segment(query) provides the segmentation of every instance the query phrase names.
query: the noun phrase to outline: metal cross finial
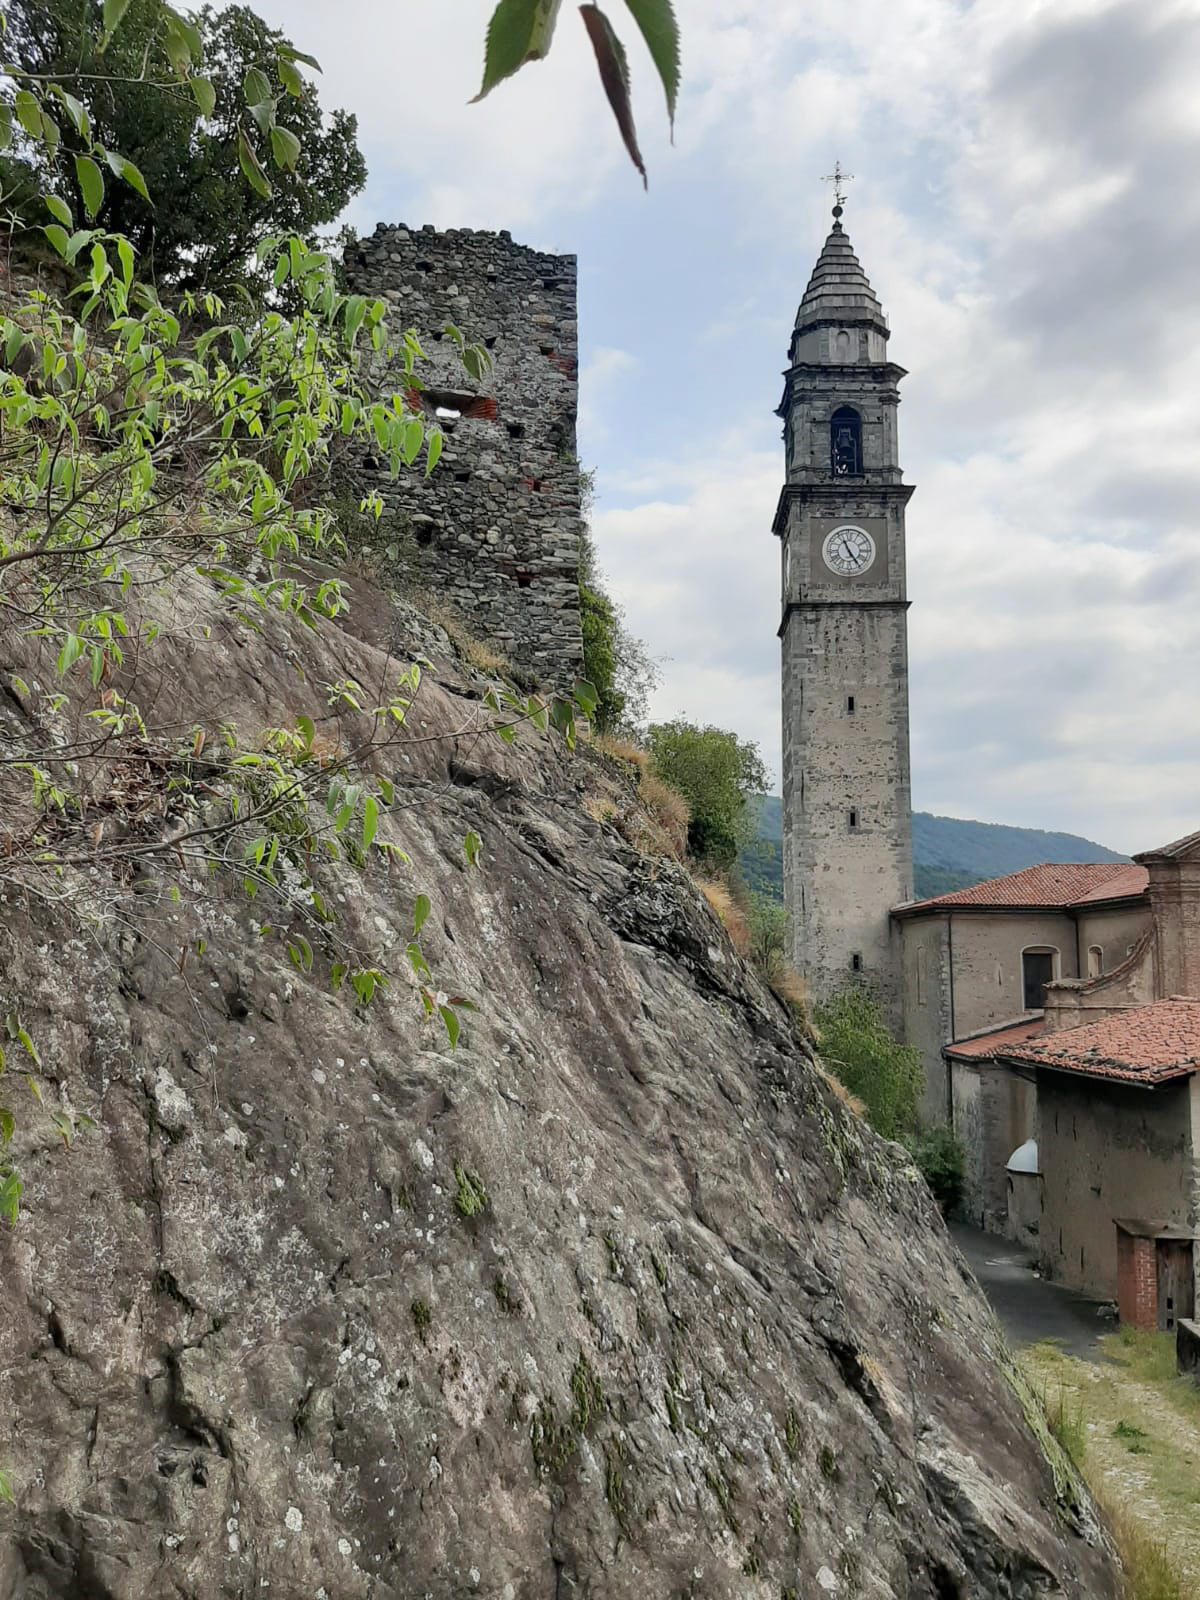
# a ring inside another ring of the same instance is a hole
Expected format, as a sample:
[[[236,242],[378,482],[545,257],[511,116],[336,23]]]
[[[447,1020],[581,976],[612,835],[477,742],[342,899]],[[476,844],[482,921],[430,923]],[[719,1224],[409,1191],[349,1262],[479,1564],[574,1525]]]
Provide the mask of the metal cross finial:
[[[846,173],[841,169],[840,161],[835,161],[835,167],[833,173],[824,177],[821,181],[834,183],[835,216],[840,216],[845,199],[844,184],[853,180],[854,175]]]

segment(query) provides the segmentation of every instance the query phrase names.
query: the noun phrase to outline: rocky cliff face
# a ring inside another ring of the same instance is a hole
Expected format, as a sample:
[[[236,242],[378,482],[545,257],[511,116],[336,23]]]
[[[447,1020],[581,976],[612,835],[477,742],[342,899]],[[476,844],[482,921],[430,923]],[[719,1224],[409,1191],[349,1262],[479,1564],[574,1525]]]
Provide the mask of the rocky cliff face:
[[[1116,1595],[1113,1560],[1070,1473],[1050,1464],[1007,1377],[1002,1340],[914,1171],[841,1105],[678,866],[642,857],[597,816],[626,804],[620,774],[535,735],[511,749],[476,728],[480,689],[450,663],[422,693],[409,744],[390,755],[398,802],[384,824],[412,864],[339,879],[343,924],[364,949],[403,951],[418,888],[434,901],[423,943],[438,980],[480,1001],[453,1053],[400,978],[366,1010],[291,964],[266,905],[190,887],[177,904],[153,877],[119,890],[78,865],[40,896],[3,903],[2,987],[41,1051],[43,1092],[97,1118],[68,1152],[25,1113],[17,1130],[28,1208],[0,1240],[0,1461],[13,1475],[17,1503],[0,1510],[2,1600],[435,1597],[752,1600]],[[349,630],[331,645],[273,624],[262,635],[193,628],[162,684],[158,713],[277,722],[296,682],[385,675],[396,616],[361,583]],[[462,834],[484,835],[482,867],[466,866]]]

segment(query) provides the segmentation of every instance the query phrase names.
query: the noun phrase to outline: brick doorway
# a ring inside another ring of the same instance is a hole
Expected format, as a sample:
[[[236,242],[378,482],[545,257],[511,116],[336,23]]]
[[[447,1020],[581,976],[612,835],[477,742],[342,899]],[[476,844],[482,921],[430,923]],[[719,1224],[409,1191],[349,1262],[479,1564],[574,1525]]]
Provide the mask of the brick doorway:
[[[1176,1226],[1137,1219],[1117,1219],[1118,1298],[1120,1321],[1142,1329],[1174,1332],[1180,1318],[1193,1318],[1195,1307],[1194,1242],[1191,1233]]]

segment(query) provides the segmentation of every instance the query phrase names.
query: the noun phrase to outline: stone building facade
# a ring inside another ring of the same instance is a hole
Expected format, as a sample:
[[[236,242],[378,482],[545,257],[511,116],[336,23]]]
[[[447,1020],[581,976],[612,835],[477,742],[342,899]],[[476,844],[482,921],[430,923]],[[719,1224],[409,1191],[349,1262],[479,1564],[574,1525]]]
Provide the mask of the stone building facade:
[[[428,359],[417,365],[422,387],[406,397],[440,423],[446,438],[441,460],[428,478],[417,468],[392,481],[381,461],[368,453],[340,465],[342,481],[358,496],[377,490],[386,504],[377,534],[403,585],[430,591],[460,614],[471,632],[492,643],[540,683],[563,684],[579,676],[582,660],[579,601],[581,499],[576,440],[578,362],[575,258],[522,247],[506,233],[378,225],[373,235],[348,245],[343,261],[350,290],[386,300],[393,330],[415,329]],[[492,365],[478,380],[467,373],[447,323],[486,349]],[[370,379],[379,392],[405,391],[403,365],[374,361]]]
[[[900,983],[888,908],[911,897],[912,871],[904,509],[913,490],[901,482],[896,417],[902,369],[887,359],[887,320],[842,228],[840,206],[797,313],[779,413],[784,422],[786,477],[774,522],[782,553],[783,864],[795,964],[818,1001],[858,978],[874,987],[895,1023],[900,1021]]]
[[[1047,997],[1046,984],[1070,983],[1120,968],[1143,935],[1151,917],[1145,868],[1117,862],[1096,864],[1044,864],[930,899],[893,908],[903,988],[903,1038],[920,1051],[925,1075],[924,1118],[928,1121],[955,1120],[955,1101],[975,1097],[974,1078],[987,1067],[952,1046],[1035,1014],[1040,1020]],[[1031,1126],[1006,1146],[1005,1157],[1033,1131]]]

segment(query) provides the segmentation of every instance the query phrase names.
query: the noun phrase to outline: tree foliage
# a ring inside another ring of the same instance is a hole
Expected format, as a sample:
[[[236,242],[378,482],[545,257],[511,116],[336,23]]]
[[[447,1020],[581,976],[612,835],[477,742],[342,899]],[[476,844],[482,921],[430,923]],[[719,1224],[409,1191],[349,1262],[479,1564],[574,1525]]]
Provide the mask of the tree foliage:
[[[843,989],[816,1008],[814,1019],[819,1033],[822,1058],[840,1081],[866,1104],[869,1121],[886,1138],[897,1140],[914,1130],[924,1078],[918,1050],[898,1043],[889,1030],[878,1001],[863,985]]]
[[[709,726],[701,727],[681,719],[649,726],[645,740],[657,774],[686,798],[690,807],[689,848],[696,857],[726,868],[735,861],[740,845],[752,834],[755,820],[754,799],[766,786],[766,772],[756,746],[727,731]]]
[[[245,5],[203,10],[195,20],[200,49],[182,73],[168,12],[159,0],[131,0],[115,35],[105,43],[102,0],[10,0],[4,51],[13,68],[50,91],[53,85],[77,98],[88,120],[87,134],[65,118],[60,147],[48,152],[43,141],[26,140],[7,168],[6,190],[27,221],[44,221],[33,201],[40,189],[53,188],[74,212],[130,240],[145,271],[164,284],[225,286],[254,265],[256,247],[265,236],[287,232],[312,243],[317,229],[333,221],[367,179],[353,116],[336,110],[326,123],[312,82],[298,64],[315,65]],[[133,162],[143,183],[107,183],[94,206],[93,165],[103,177],[104,164],[88,161],[93,142]]]

